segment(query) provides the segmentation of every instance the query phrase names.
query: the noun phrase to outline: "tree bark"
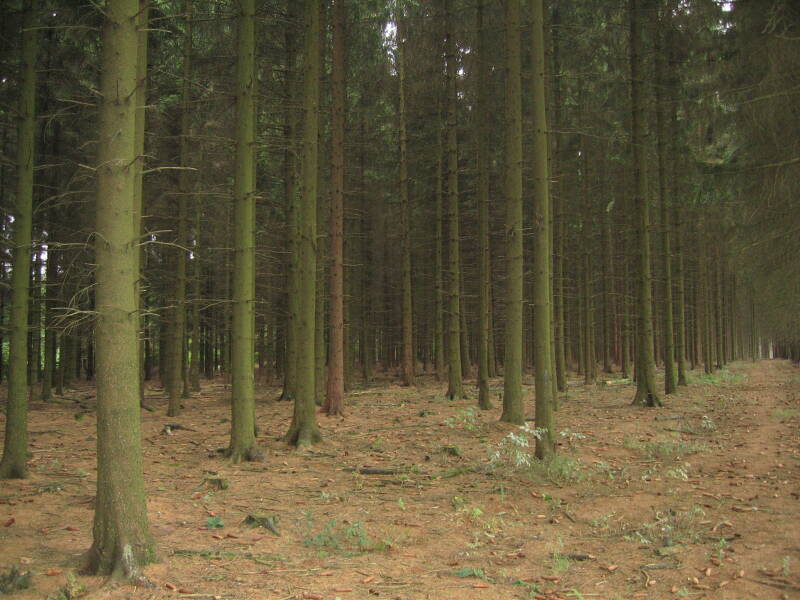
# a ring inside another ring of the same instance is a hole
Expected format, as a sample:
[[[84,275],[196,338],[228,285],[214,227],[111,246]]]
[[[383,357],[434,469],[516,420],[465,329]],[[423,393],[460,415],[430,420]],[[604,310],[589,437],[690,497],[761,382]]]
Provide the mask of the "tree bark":
[[[655,80],[656,100],[656,126],[659,191],[659,201],[661,222],[663,287],[663,347],[665,374],[665,394],[669,395],[676,391],[678,383],[675,360],[675,349],[673,305],[672,253],[669,204],[675,198],[668,198],[669,187],[667,183],[667,146],[665,120],[666,106],[663,89],[665,84],[664,63],[665,62],[661,28],[667,25],[656,20],[657,28],[652,32],[656,41],[655,56],[656,76]]]
[[[231,364],[232,390],[231,435],[228,453],[232,463],[260,458],[255,442],[254,365],[255,245],[255,107],[256,103],[255,40],[255,0],[240,0],[237,71],[236,160],[234,199],[234,250]]]
[[[135,208],[134,181],[140,174],[130,167],[137,160],[135,146],[137,26],[135,18],[139,10],[138,0],[108,0],[104,9],[99,148],[98,155],[95,253],[96,259],[97,429],[97,488],[92,545],[87,555],[89,571],[98,574],[111,574],[113,578],[140,579],[140,567],[155,559],[153,541],[149,531],[143,477],[139,408],[138,329],[136,285],[139,229],[134,220]]]
[[[298,304],[296,330],[296,378],[293,418],[289,430],[284,438],[287,443],[298,446],[308,446],[320,440],[315,411],[315,322],[316,300],[316,255],[318,170],[319,96],[320,62],[320,2],[307,2],[305,10],[305,39],[303,93],[304,120],[302,158],[302,188],[295,232],[296,237]]]
[[[478,0],[476,19],[476,26],[478,33],[478,49],[477,56],[478,68],[477,91],[477,139],[478,199],[479,286],[478,323],[478,407],[484,410],[492,409],[489,387],[489,309],[491,278],[489,244],[489,161],[488,151],[484,142],[489,136],[487,98],[488,76],[487,54],[488,44],[488,33],[484,26],[484,0]]]
[[[329,227],[330,235],[330,284],[329,343],[326,399],[322,410],[330,416],[343,414],[344,390],[344,194],[345,175],[344,157],[346,73],[345,68],[345,0],[335,0],[333,7],[333,59],[332,82],[332,120],[331,124],[332,146],[332,190]]]
[[[457,112],[457,94],[455,42],[452,24],[452,0],[444,0],[446,27],[445,43],[447,96],[447,169],[448,191],[448,261],[449,265],[448,316],[448,384],[447,397],[451,399],[464,397],[462,374],[460,340],[461,313],[460,302],[460,246],[458,165]]]
[[[630,51],[631,74],[632,141],[634,156],[634,165],[636,188],[635,205],[637,220],[639,259],[638,270],[638,291],[637,306],[639,329],[639,337],[637,345],[637,365],[641,370],[637,369],[637,388],[633,404],[652,406],[661,406],[662,402],[658,394],[655,381],[655,366],[653,336],[652,297],[652,279],[650,263],[650,231],[645,120],[644,116],[642,40],[642,22],[645,12],[643,4],[648,0],[630,0],[630,30],[631,34]]]
[[[522,118],[521,97],[520,0],[507,0],[505,16],[506,34],[506,151],[506,243],[507,279],[505,336],[503,409],[500,420],[506,422],[522,425],[525,421],[522,391],[523,347],[523,246],[522,231],[523,211],[522,188]]]
[[[535,454],[539,459],[551,456],[555,450],[553,377],[553,360],[551,342],[551,297],[550,278],[551,256],[550,231],[550,205],[548,165],[548,141],[546,111],[546,95],[543,0],[532,0],[532,67],[533,129],[534,263],[533,331],[534,337],[536,403],[535,408],[535,425],[540,434],[536,441]]]
[[[411,209],[409,195],[407,113],[406,46],[406,30],[404,16],[398,16],[398,67],[400,94],[399,102],[400,188],[400,227],[402,239],[401,278],[402,307],[401,311],[402,343],[401,377],[403,386],[413,386],[415,382],[415,357],[413,341],[412,269],[411,250]]]
[[[17,143],[17,176],[16,205],[14,209],[14,222],[13,267],[11,279],[11,301],[9,344],[8,393],[6,412],[5,436],[2,460],[0,460],[0,479],[23,478],[27,476],[28,428],[27,408],[28,392],[28,324],[32,239],[34,160],[35,156],[37,31],[35,17],[38,2],[32,0],[25,4],[22,25],[21,75]]]

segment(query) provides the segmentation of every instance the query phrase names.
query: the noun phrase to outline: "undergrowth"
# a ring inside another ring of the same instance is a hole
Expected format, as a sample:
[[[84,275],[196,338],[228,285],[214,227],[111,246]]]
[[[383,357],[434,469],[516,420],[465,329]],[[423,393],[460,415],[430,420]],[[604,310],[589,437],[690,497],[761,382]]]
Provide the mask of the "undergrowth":
[[[747,377],[740,373],[735,373],[725,369],[720,369],[712,373],[708,373],[690,374],[688,383],[698,385],[714,385],[737,384],[742,383]]]
[[[308,547],[317,548],[319,556],[324,557],[331,553],[351,554],[358,554],[376,551],[388,551],[395,544],[390,540],[386,539],[380,540],[375,540],[369,537],[363,524],[359,521],[339,524],[336,520],[330,520],[322,528],[317,530],[314,526],[313,518],[310,513],[305,516],[306,534],[303,539],[303,544]]]

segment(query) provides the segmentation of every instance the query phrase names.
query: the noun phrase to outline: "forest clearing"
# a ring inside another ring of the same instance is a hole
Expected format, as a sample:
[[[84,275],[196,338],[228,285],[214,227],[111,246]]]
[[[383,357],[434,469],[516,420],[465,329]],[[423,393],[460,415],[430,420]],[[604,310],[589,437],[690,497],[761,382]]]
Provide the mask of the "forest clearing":
[[[189,400],[179,420],[143,411],[143,440],[149,516],[160,559],[144,571],[155,588],[100,588],[103,578],[76,576],[88,598],[360,599],[525,599],[798,598],[800,589],[800,371],[788,361],[736,363],[710,377],[698,374],[659,411],[631,406],[631,385],[571,385],[559,411],[559,451],[553,463],[516,468],[505,458],[492,466],[490,456],[517,426],[498,423],[499,410],[475,411],[472,385],[468,400],[448,401],[439,385],[421,378],[418,390],[384,383],[348,393],[346,417],[320,418],[325,442],[305,451],[290,451],[278,438],[290,420],[290,403],[274,401],[279,389],[258,389],[257,414],[265,462],[231,465],[215,452],[227,439],[228,394],[223,384],[210,385]],[[38,599],[64,588],[90,542],[95,478],[93,389],[80,386],[56,402],[32,404],[30,478],[4,482],[0,497],[2,567],[14,563],[35,573],[31,590],[16,593],[18,600]],[[280,538],[267,528],[246,526],[247,515],[270,517]],[[395,474],[358,474],[362,468],[384,469]],[[163,396],[154,394],[147,401],[160,409]],[[493,397],[502,388],[492,380]]]

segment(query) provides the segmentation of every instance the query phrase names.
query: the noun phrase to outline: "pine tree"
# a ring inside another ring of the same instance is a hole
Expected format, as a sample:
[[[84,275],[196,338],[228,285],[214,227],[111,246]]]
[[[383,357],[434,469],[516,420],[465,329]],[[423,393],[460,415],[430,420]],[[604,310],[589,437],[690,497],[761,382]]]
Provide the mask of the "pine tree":
[[[92,545],[87,556],[89,572],[111,575],[115,578],[140,579],[142,566],[154,559],[154,546],[148,525],[143,474],[139,410],[138,331],[136,284],[137,277],[138,229],[134,222],[135,206],[134,180],[139,175],[131,166],[137,159],[135,154],[137,25],[138,0],[109,0],[104,7],[99,149],[98,154],[95,251],[96,261],[97,431],[97,489]]]
[[[254,359],[255,249],[255,114],[256,84],[255,61],[255,0],[241,0],[241,12],[239,18],[237,72],[236,167],[234,202],[234,253],[233,310],[231,355],[232,379],[232,412],[229,456],[233,463],[261,458],[255,443]]]
[[[525,422],[522,392],[523,308],[523,243],[522,232],[523,210],[522,185],[522,114],[521,95],[520,0],[507,0],[505,19],[506,26],[506,143],[506,249],[507,272],[503,410],[500,420],[521,425]]]
[[[0,464],[0,479],[11,478],[24,478],[27,473],[28,434],[27,427],[28,367],[28,323],[32,235],[34,167],[36,119],[36,69],[38,32],[35,19],[38,2],[32,0],[25,3],[22,27],[21,80],[19,102],[19,118],[17,142],[17,180],[16,203],[14,211],[14,235],[9,346],[8,396],[3,454]]]

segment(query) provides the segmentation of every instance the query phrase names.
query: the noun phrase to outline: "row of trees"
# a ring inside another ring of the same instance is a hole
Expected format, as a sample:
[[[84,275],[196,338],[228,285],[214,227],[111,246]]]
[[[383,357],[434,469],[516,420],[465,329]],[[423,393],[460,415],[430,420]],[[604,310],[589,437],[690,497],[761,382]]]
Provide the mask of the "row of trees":
[[[321,439],[315,409],[341,415],[347,388],[395,372],[406,386],[428,372],[445,381],[449,398],[465,397],[464,380],[475,376],[480,408],[491,409],[489,379],[503,373],[502,421],[524,424],[523,373],[534,371],[539,458],[551,455],[557,398],[572,370],[592,383],[602,371],[636,378],[635,403],[656,407],[700,364],[709,372],[732,360],[772,352],[800,359],[792,238],[798,223],[791,207],[799,160],[790,153],[797,114],[798,11],[791,3],[640,0],[589,7],[578,2],[440,0],[434,3],[347,1],[108,0],[101,9],[28,1],[7,21],[23,33],[19,52],[3,52],[4,84],[3,125],[0,182],[7,244],[2,295],[8,335],[8,397],[1,477],[22,477],[26,473],[28,392],[47,398],[79,376],[96,377],[98,396],[98,496],[91,567],[133,578],[153,554],[144,504],[138,422],[146,381],[159,376],[168,397],[167,414],[175,417],[203,377],[229,377],[232,409],[230,461],[256,460],[255,383],[283,380],[282,398],[295,404],[285,441],[303,446]],[[664,366],[664,385],[657,385],[656,364]]]

